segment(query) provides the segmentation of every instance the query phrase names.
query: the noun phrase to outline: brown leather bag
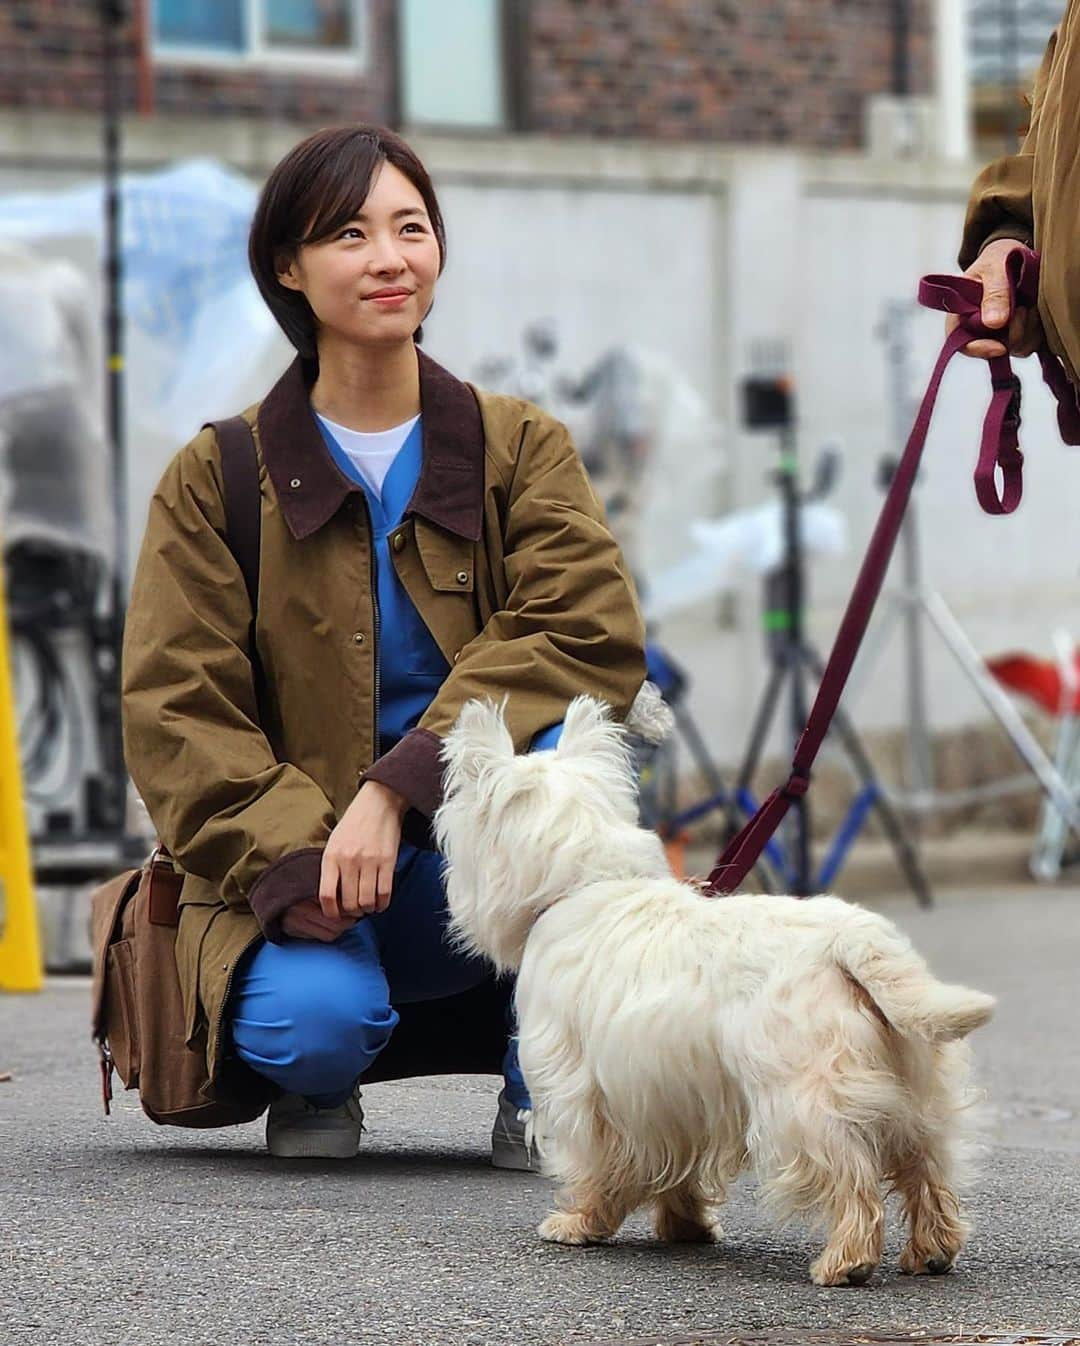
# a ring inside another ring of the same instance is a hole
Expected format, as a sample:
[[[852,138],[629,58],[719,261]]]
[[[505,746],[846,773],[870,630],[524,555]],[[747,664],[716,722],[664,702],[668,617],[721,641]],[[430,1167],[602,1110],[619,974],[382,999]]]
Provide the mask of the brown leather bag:
[[[206,1072],[205,1025],[200,1025],[190,1042],[186,1041],[185,1016],[175,956],[175,941],[183,876],[159,849],[140,870],[127,871],[99,887],[91,897],[91,933],[94,955],[91,1029],[99,1051],[104,1109],[109,1115],[114,1070],[128,1090],[137,1089],[144,1112],[158,1124],[188,1127],[216,1127],[252,1121],[266,1108],[274,1087],[245,1068],[244,1079],[212,1085]]]

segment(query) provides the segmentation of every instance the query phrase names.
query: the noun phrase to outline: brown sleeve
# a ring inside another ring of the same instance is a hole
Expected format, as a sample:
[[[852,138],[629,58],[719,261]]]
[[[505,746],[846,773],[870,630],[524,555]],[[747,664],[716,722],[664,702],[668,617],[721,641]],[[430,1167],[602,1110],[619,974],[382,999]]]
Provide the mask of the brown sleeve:
[[[323,847],[308,847],[283,856],[269,865],[256,881],[248,896],[249,903],[267,940],[273,943],[281,943],[284,936],[281,926],[282,917],[289,907],[318,893]]]
[[[424,728],[417,728],[406,734],[392,749],[377,760],[361,777],[361,785],[368,781],[376,781],[395,790],[409,802],[410,808],[403,821],[402,838],[411,844],[430,849],[433,845],[430,828],[430,821],[442,798],[442,767],[440,755],[442,739]]]
[[[992,161],[976,178],[969,200],[958,261],[961,268],[966,271],[990,242],[1003,238],[1016,239],[1032,247],[1036,245],[1032,190],[1033,173],[1044,95],[1056,56],[1058,33],[1056,29],[1050,39],[1034,88],[1029,128],[1019,153]]]

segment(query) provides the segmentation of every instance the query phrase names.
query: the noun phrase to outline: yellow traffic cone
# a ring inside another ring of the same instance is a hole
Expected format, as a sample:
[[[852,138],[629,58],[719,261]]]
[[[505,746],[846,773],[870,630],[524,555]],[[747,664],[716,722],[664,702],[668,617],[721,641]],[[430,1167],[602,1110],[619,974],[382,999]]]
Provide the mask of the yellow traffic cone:
[[[17,733],[17,719],[11,679],[7,613],[2,577],[0,573],[0,991],[38,991],[43,985],[42,959],[25,814]]]

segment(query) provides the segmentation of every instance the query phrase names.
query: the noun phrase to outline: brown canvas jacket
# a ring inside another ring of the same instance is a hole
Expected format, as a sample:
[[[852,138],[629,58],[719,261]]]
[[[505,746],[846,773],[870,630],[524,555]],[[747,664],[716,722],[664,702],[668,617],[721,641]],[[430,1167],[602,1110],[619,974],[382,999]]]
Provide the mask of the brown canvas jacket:
[[[1070,0],[1063,20],[1051,38],[1035,84],[1028,132],[1019,153],[991,162],[977,178],[970,198],[959,260],[965,270],[988,242],[998,238],[1018,238],[1041,252],[1040,313],[1051,349],[1061,358],[1073,382],[1080,382],[1080,137],[1075,111],[1080,105],[1080,0]]]
[[[185,874],[177,951],[190,1037],[205,1029],[211,1074],[221,1065],[223,1011],[238,958],[261,938],[280,939],[280,916],[292,902],[316,894],[322,847],[361,783],[371,778],[390,784],[410,800],[405,837],[421,841],[440,796],[440,743],[466,698],[508,696],[508,725],[520,750],[543,728],[562,719],[569,699],[582,691],[605,698],[623,718],[644,678],[644,629],[624,561],[565,426],[527,402],[465,385],[420,353],[424,462],[413,499],[389,546],[396,573],[452,668],[416,729],[377,761],[374,578],[367,509],[362,489],[338,472],[310,410],[308,372],[298,360],[246,418],[252,425],[260,458],[261,540],[256,642],[267,690],[258,706],[247,645],[251,609],[239,567],[226,544],[220,460],[214,430],[207,428],[175,456],[153,496],[126,621],[123,670],[125,748],[129,771],[162,841]]]

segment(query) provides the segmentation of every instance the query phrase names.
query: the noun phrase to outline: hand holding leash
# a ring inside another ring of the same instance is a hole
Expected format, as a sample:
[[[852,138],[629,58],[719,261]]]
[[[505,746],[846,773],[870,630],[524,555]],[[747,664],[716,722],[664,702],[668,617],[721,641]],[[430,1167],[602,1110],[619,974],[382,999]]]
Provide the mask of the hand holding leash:
[[[964,355],[975,358],[992,359],[1008,354],[1021,358],[1033,355],[1044,343],[1044,333],[1039,315],[1037,301],[1014,305],[1008,260],[1020,245],[1016,240],[1002,239],[989,244],[963,275],[982,286],[981,323],[985,328],[1002,331],[1002,340],[976,339],[961,349]],[[962,320],[959,314],[950,313],[946,320],[946,336],[950,336]]]

